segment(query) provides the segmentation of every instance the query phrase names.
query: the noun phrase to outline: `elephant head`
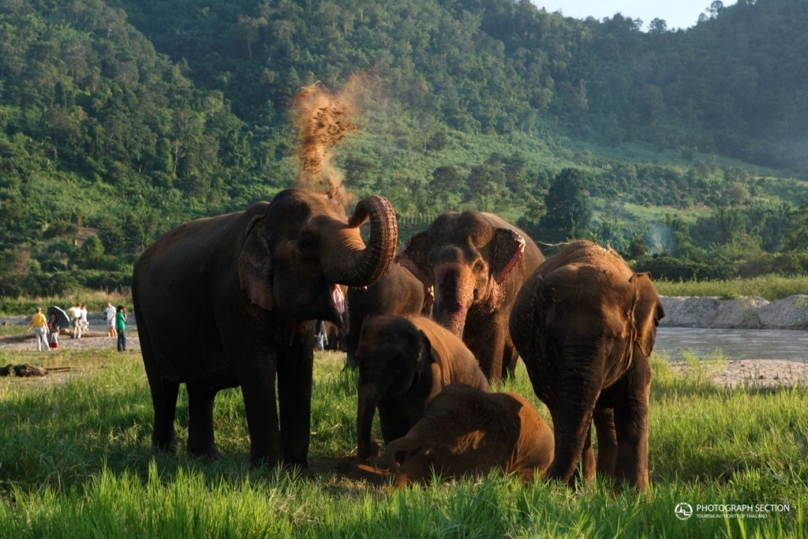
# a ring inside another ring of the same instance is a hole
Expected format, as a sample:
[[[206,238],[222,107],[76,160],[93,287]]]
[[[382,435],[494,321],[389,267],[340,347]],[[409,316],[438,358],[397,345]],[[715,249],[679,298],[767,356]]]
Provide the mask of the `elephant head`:
[[[375,412],[382,399],[396,399],[404,396],[426,376],[433,363],[437,362],[430,342],[426,335],[407,319],[383,316],[378,316],[366,320],[362,329],[356,354],[359,364],[359,385],[357,431],[358,453],[361,458],[366,458],[377,452],[371,441],[371,430]]]
[[[495,225],[500,219],[495,216],[474,211],[444,212],[432,223],[427,231],[413,235],[399,250],[396,260],[411,271],[428,287],[434,287],[433,318],[456,335],[462,337],[467,314],[472,305],[484,305],[486,309],[495,309],[501,304],[503,293],[500,286],[521,258],[525,248],[525,239],[514,229]]]
[[[332,291],[336,285],[367,286],[377,281],[385,272],[394,255],[397,242],[397,225],[394,211],[386,198],[375,195],[364,199],[358,203],[352,217],[348,219],[341,205],[321,194],[295,189],[280,192],[269,205],[257,205],[243,215],[244,233],[238,256],[238,279],[242,290],[251,303],[267,311],[277,311],[288,317],[304,320],[321,318],[342,326],[343,321],[332,299]],[[370,237],[366,247],[360,236],[359,227],[369,219],[371,226]]]

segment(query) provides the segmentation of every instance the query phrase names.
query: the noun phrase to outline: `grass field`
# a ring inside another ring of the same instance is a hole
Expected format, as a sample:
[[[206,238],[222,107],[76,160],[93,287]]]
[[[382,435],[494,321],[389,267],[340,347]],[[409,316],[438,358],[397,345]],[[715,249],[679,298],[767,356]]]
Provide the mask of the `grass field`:
[[[695,281],[673,282],[655,279],[654,284],[660,294],[666,296],[716,296],[726,299],[732,299],[743,296],[759,296],[769,301],[773,301],[800,294],[808,294],[808,276],[787,277],[769,275],[754,278],[713,281]]]
[[[152,407],[139,354],[97,350],[44,356],[32,352],[0,353],[0,362],[73,367],[69,375],[42,379],[2,378],[0,386],[0,537],[617,537],[804,537],[806,533],[805,501],[808,490],[808,388],[770,390],[717,388],[697,375],[688,378],[672,374],[663,360],[656,360],[650,420],[650,489],[642,494],[599,481],[577,492],[539,481],[525,486],[515,479],[497,476],[398,490],[374,487],[327,472],[304,478],[285,470],[249,468],[249,439],[239,390],[220,392],[215,409],[218,446],[224,457],[219,462],[189,459],[183,447],[187,433],[187,400],[182,393],[178,412],[180,448],[176,454],[154,454],[149,447]],[[329,460],[351,455],[355,449],[356,373],[341,373],[342,354],[317,354],[310,459],[313,470],[327,470]],[[697,504],[785,504],[790,511],[743,511],[743,519],[728,507],[699,512]],[[515,381],[504,387],[535,399],[522,366]],[[679,520],[673,510],[681,502],[689,503],[695,512],[689,520]]]

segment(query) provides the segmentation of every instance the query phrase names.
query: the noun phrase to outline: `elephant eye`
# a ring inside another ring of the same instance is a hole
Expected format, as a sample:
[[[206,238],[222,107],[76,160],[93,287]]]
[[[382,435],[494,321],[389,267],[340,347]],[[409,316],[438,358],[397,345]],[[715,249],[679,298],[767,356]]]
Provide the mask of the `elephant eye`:
[[[480,273],[484,271],[485,270],[485,266],[483,262],[480,260],[478,260],[474,263],[473,267],[473,271],[476,273]]]
[[[303,233],[299,238],[297,242],[298,249],[305,255],[314,255],[318,246],[318,239],[313,234],[307,233]]]

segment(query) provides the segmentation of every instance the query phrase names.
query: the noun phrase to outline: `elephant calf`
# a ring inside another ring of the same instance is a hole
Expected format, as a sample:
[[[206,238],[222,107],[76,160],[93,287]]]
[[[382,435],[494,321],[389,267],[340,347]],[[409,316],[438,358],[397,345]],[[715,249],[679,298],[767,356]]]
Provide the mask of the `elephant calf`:
[[[420,316],[409,318],[379,316],[365,320],[357,349],[359,365],[359,385],[357,430],[358,456],[365,459],[378,453],[378,448],[371,442],[371,426],[378,407],[382,432],[385,443],[405,435],[423,416],[428,401],[451,383],[463,384],[488,393],[491,389],[475,358],[459,338],[429,319]]]
[[[511,312],[510,330],[513,341],[525,364],[536,395],[546,404],[552,416],[555,434],[555,458],[546,476],[571,484],[578,463],[582,458],[583,480],[591,480],[595,473],[623,478],[641,490],[648,483],[648,409],[651,375],[649,357],[654,346],[658,321],[665,316],[662,304],[648,274],[635,274],[615,252],[584,240],[568,245],[537,268],[521,289]],[[590,426],[594,419],[598,440],[597,469],[591,444]]]
[[[446,387],[427,406],[424,417],[402,438],[393,441],[387,445],[384,457],[391,470],[397,472],[397,484],[403,487],[411,481],[428,482],[434,470],[453,478],[465,474],[486,474],[495,469],[521,475],[524,480],[531,480],[537,472],[542,474],[553,460],[554,440],[552,430],[526,399],[515,393],[485,393],[475,389],[454,384]],[[396,454],[407,451],[408,456],[400,467],[396,461]]]

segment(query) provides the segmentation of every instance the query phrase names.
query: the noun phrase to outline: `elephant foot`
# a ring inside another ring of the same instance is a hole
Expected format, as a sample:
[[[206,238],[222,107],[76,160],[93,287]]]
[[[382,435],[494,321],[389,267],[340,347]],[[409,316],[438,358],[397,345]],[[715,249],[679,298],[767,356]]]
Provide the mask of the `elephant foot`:
[[[207,458],[211,460],[221,460],[221,454],[218,450],[215,445],[207,445],[200,447],[193,447],[189,446],[188,451],[189,455],[194,458]]]
[[[172,438],[165,440],[158,440],[153,438],[152,443],[152,449],[159,452],[169,453],[175,451],[177,446],[176,442],[176,438]]]
[[[361,460],[366,460],[374,458],[379,456],[381,449],[376,442],[371,442],[370,447],[363,446],[358,448],[357,452],[358,456]]]

